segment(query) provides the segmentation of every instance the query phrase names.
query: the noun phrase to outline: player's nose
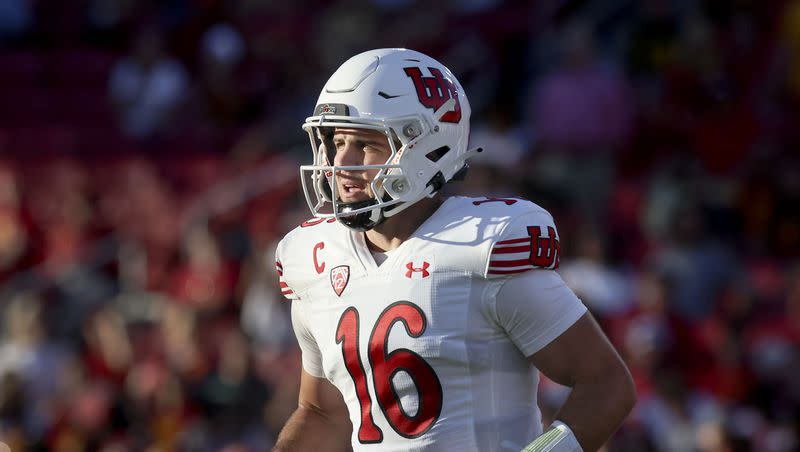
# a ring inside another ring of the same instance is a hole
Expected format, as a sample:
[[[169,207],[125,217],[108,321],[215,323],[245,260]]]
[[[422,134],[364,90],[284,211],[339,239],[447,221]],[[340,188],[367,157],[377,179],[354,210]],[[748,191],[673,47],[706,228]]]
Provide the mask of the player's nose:
[[[334,165],[340,166],[363,165],[363,152],[353,143],[349,142],[345,142],[337,151],[334,158]]]

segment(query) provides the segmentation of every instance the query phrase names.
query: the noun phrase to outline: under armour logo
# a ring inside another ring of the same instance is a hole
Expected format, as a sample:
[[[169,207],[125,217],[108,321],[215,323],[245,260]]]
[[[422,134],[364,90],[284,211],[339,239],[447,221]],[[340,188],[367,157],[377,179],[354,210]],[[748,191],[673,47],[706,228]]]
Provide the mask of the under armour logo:
[[[413,273],[422,272],[421,278],[425,278],[430,276],[430,271],[429,273],[428,269],[431,265],[427,262],[423,261],[422,267],[414,267],[413,262],[409,262],[405,265],[408,271],[404,274],[408,278],[412,278]]]
[[[413,81],[420,103],[427,108],[433,109],[435,113],[448,101],[452,99],[454,102],[451,110],[444,112],[439,119],[443,122],[459,123],[462,117],[462,113],[458,95],[458,91],[455,83],[448,78],[444,76],[440,70],[436,68],[428,68],[433,77],[424,77],[419,67],[408,67],[403,70]]]

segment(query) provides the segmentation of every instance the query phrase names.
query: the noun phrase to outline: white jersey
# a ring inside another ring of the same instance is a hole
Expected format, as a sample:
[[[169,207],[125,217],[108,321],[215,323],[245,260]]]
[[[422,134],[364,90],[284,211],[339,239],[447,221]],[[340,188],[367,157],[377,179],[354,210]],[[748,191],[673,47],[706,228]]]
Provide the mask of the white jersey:
[[[542,432],[536,397],[539,373],[526,358],[554,340],[587,311],[556,273],[561,243],[549,212],[526,200],[453,197],[448,200],[378,267],[361,233],[354,232],[333,220],[312,219],[288,234],[277,247],[277,263],[283,295],[292,300],[292,321],[302,352],[303,367],[309,374],[329,380],[343,394],[353,426],[352,444],[354,451],[518,451]]]

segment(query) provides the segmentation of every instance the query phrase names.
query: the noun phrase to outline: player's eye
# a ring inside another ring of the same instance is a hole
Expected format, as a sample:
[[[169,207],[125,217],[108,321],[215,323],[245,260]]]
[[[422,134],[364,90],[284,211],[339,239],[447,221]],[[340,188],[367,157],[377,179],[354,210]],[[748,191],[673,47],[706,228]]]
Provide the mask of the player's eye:
[[[384,147],[377,143],[365,143],[364,146],[365,151],[371,152],[374,153],[382,153],[386,152],[384,148]]]

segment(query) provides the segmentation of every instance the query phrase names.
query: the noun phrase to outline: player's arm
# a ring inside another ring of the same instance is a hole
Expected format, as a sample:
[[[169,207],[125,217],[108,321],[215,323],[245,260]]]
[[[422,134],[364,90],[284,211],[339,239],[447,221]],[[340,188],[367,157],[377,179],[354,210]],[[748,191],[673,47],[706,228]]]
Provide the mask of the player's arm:
[[[324,378],[317,378],[303,370],[302,372],[298,407],[289,419],[279,435],[274,452],[317,451],[345,451],[350,450],[350,438],[352,426],[348,416],[347,408],[338,389]]]
[[[486,274],[490,278],[501,278],[501,285],[494,298],[494,311],[497,321],[505,330],[509,337],[532,364],[554,381],[572,388],[569,398],[556,415],[557,422],[524,451],[559,451],[598,450],[620,425],[635,403],[635,391],[631,376],[623,362],[582,303],[554,270],[558,267],[561,242],[551,215],[542,209],[530,208],[509,223],[493,246],[489,257]],[[514,203],[522,210],[529,206],[524,203]]]
[[[554,381],[572,388],[570,396],[554,418],[562,423],[553,426],[523,450],[568,452],[597,450],[621,424],[635,402],[634,386],[628,370],[614,349],[580,300],[566,285],[556,271],[536,269],[505,279],[495,297],[495,315],[509,337],[534,366]]]
[[[300,299],[293,286],[293,282],[286,279],[280,257],[281,245],[276,256],[277,270],[282,294],[292,302],[291,313],[293,329],[302,353],[302,369],[298,407],[289,419],[280,434],[273,451],[287,452],[292,451],[345,451],[350,449],[350,436],[352,428],[349,418],[347,408],[338,389],[324,377],[321,351],[311,330],[307,314],[309,307],[308,302]]]
[[[593,451],[599,449],[617,429],[635,404],[635,388],[629,371],[592,316],[587,312],[557,338],[529,357],[530,362],[553,381],[572,388],[570,395],[554,418],[567,426],[585,451]]]

